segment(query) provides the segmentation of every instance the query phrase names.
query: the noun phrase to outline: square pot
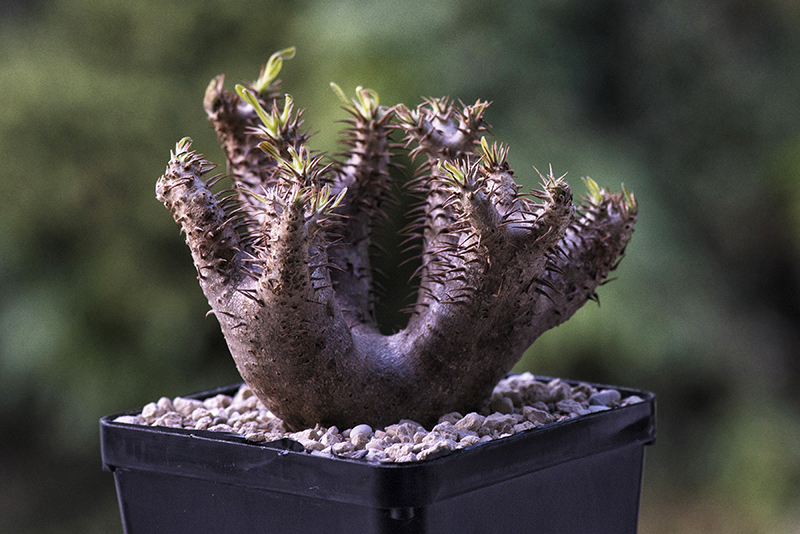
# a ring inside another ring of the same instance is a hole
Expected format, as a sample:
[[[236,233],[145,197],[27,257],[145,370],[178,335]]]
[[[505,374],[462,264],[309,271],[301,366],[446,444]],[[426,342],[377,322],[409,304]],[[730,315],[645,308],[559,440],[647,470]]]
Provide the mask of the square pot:
[[[638,395],[642,402],[553,423],[423,461],[398,464],[386,464],[308,454],[299,443],[286,439],[265,443],[252,443],[237,435],[209,431],[135,425],[113,422],[121,413],[100,420],[103,467],[114,474],[125,533],[281,533],[338,532],[361,533],[473,533],[507,532],[627,534],[636,532],[645,446],[655,440],[655,396],[651,393],[613,387],[626,396]],[[239,384],[193,395],[196,399],[235,394]]]

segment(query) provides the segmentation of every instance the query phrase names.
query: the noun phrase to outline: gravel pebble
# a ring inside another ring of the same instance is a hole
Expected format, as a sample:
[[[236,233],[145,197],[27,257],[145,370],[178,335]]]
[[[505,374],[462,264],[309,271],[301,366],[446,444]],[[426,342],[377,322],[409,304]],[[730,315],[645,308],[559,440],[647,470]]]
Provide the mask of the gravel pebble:
[[[198,408],[203,407],[202,401],[180,397],[178,397],[173,400],[173,404],[177,412],[185,416],[190,416],[193,411]]]
[[[536,403],[540,406],[525,406],[522,410],[523,416],[529,421],[537,426],[553,422],[555,419],[551,413],[547,410],[547,406],[540,402]]]
[[[351,435],[350,440],[355,449],[361,450],[366,448],[366,446],[370,441],[370,435],[364,434],[354,434],[356,435]]]
[[[557,377],[548,383],[549,393],[549,402],[555,402],[571,398],[571,386]]]
[[[643,402],[643,399],[635,395],[631,395],[623,400],[621,403],[621,406],[626,406],[632,404]]]
[[[513,433],[524,432],[522,431],[528,430],[535,427],[534,423],[530,421],[526,420],[513,426]]]
[[[162,397],[157,401],[157,406],[161,408],[165,413],[171,411],[175,411],[175,408],[172,402],[172,400],[166,397]]]
[[[163,426],[177,428],[183,428],[183,418],[180,413],[174,412],[168,412],[155,420],[152,426]]]
[[[611,389],[606,389],[592,394],[589,398],[589,405],[596,405],[611,406],[620,402],[621,398],[621,395],[619,391]]]
[[[335,445],[343,441],[344,439],[336,426],[331,426],[320,438],[320,443],[327,447]]]
[[[572,417],[589,413],[589,411],[585,409],[583,405],[580,403],[571,399],[564,399],[556,403],[556,407],[557,411],[563,413],[563,414],[572,416]]]
[[[405,457],[413,453],[412,449],[412,445],[407,443],[395,443],[388,446],[385,450],[388,457],[394,460]]]
[[[126,415],[115,418],[115,422],[123,423],[128,424],[140,424],[141,422],[139,416]]]
[[[451,440],[441,440],[435,442],[428,447],[421,450],[417,455],[418,460],[432,459],[448,453],[457,447],[457,443]]]
[[[231,397],[221,394],[216,395],[216,396],[208,398],[203,401],[205,408],[210,410],[217,409],[217,410],[226,408],[230,405],[232,401]]]
[[[439,423],[447,422],[451,424],[455,424],[455,423],[464,417],[458,412],[452,412],[439,417]]]
[[[458,432],[453,424],[450,420],[445,420],[434,426],[430,434],[423,439],[423,442],[431,442],[435,440],[444,439],[457,440],[458,436]]]
[[[519,421],[513,414],[509,414],[493,413],[485,418],[484,423],[482,428],[487,429],[492,435],[509,433]]]
[[[153,402],[151,402],[144,406],[142,410],[142,416],[147,419],[154,419],[163,416],[166,412],[166,411]]]
[[[512,400],[507,396],[501,396],[499,397],[495,397],[490,403],[490,410],[493,412],[498,412],[504,414],[509,414],[513,413],[514,409],[514,404]]]
[[[368,437],[372,434],[373,430],[369,425],[365,424],[361,424],[354,427],[349,431],[349,435],[351,439],[355,436],[360,435],[364,435]]]
[[[459,430],[463,430],[476,431],[482,426],[485,420],[485,417],[474,412],[468,414],[454,424],[454,427]]]
[[[463,448],[482,443],[481,438],[476,435],[468,435],[463,437],[457,444],[457,448]]]
[[[258,442],[263,441],[267,438],[266,437],[265,434],[260,432],[252,432],[244,435],[246,440]]]
[[[343,441],[338,443],[337,443],[332,446],[332,450],[333,454],[337,455],[341,455],[352,452],[355,448],[354,444],[349,441]]]
[[[282,421],[269,411],[253,394],[249,387],[243,385],[232,397],[221,394],[203,400],[163,397],[156,402],[146,404],[139,414],[119,416],[115,422],[233,433],[238,433],[251,442],[272,441],[287,437],[297,441],[312,454],[387,463],[402,463],[433,459],[456,449],[469,447],[559,421],[642,402],[640,397],[633,395],[623,398],[619,391],[612,389],[598,390],[583,382],[573,386],[558,378],[543,383],[528,372],[500,380],[484,409],[464,415],[456,411],[443,415],[430,431],[415,421],[402,420],[383,429],[374,429],[365,423],[342,431],[334,426],[327,428],[319,426],[297,432],[287,432]]]
[[[194,428],[200,430],[204,430],[213,424],[213,420],[208,416],[199,419],[195,422]]]

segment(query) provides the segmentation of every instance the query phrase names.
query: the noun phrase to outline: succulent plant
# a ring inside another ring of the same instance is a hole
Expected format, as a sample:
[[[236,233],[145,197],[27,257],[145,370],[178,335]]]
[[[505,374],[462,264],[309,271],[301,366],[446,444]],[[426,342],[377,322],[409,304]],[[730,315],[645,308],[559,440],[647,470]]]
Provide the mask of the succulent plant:
[[[345,428],[362,423],[381,426],[408,418],[428,425],[444,413],[476,411],[538,336],[567,319],[589,299],[617,265],[632,234],[638,207],[632,194],[607,192],[587,177],[588,197],[575,207],[569,184],[549,171],[539,191],[522,193],[507,162],[508,147],[486,141],[485,102],[466,105],[444,98],[430,98],[415,108],[381,106],[376,92],[359,87],[351,100],[333,83],[349,114],[344,134],[347,150],[339,159],[328,162],[308,148],[300,114],[290,96],[279,93],[278,71],[294,49],[274,53],[255,82],[236,86],[236,93],[223,89],[224,75],[211,80],[203,104],[227,157],[227,173],[234,187],[216,194],[211,189],[224,175],[207,176],[215,166],[191,150],[189,138],[179,141],[157,186],[157,196],[171,211],[190,247],[202,288],[219,323],[240,374],[260,400],[293,429],[323,424]],[[391,181],[392,155],[404,149],[419,165],[406,189],[420,200],[411,213],[410,240],[419,246],[418,291],[405,328],[392,335],[381,334],[375,319],[370,245]]]

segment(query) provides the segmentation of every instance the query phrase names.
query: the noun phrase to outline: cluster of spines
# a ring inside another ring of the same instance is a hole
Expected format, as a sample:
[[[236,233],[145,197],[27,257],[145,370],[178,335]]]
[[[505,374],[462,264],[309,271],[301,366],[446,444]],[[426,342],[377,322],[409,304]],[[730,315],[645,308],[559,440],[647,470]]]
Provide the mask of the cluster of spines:
[[[393,183],[389,173],[393,146],[390,138],[393,128],[391,124],[395,110],[381,105],[377,93],[367,88],[356,87],[355,98],[348,98],[337,84],[331,83],[331,87],[343,104],[343,108],[350,116],[342,121],[346,126],[341,136],[346,150],[338,155],[328,175],[333,191],[348,190],[347,198],[336,212],[340,217],[340,225],[328,235],[334,242],[330,249],[330,262],[337,266],[330,273],[337,290],[338,300],[349,326],[377,329],[374,312],[376,297],[371,261],[376,243],[372,240],[378,222],[385,217],[384,202],[393,198],[390,192]]]
[[[195,263],[200,281],[206,279],[210,270],[227,278],[235,275],[236,258],[239,248],[239,233],[241,221],[236,214],[230,214],[231,207],[235,202],[232,195],[215,195],[210,189],[225,175],[219,174],[206,179],[206,175],[217,166],[190,149],[192,142],[188,137],[180,140],[171,154],[171,158],[164,175],[157,183],[157,196],[167,205],[184,234],[195,258]]]
[[[458,162],[472,157],[479,135],[488,129],[482,117],[489,103],[479,101],[470,107],[460,102],[460,108],[454,105],[450,98],[428,98],[413,111],[401,105],[397,107],[398,128],[405,133],[405,149],[413,146],[408,153],[412,160],[421,155],[427,158],[417,167],[414,178],[407,183],[409,193],[418,199],[409,212],[410,222],[405,229],[404,254],[419,248],[418,254],[411,257],[420,260],[420,265],[412,277],[419,280],[419,285],[413,289],[419,294],[416,304],[408,310],[418,313],[427,306],[430,300],[460,302],[467,295],[444,294],[433,286],[442,284],[446,278],[465,287],[469,285],[462,282],[461,265],[454,265],[450,257],[457,254],[469,255],[470,249],[459,249],[458,242],[453,238],[452,229],[456,219],[449,201],[451,194],[446,185],[447,173],[440,165],[444,162]],[[473,258],[467,258],[468,263],[479,260]]]
[[[243,208],[250,211],[251,220],[261,222],[258,216],[259,207],[256,197],[246,194],[247,191],[258,194],[272,186],[276,181],[277,161],[259,146],[263,142],[274,142],[275,146],[280,147],[284,157],[289,158],[287,148],[291,146],[297,149],[307,140],[308,134],[302,130],[302,110],[294,113],[292,98],[278,91],[279,82],[276,78],[285,59],[293,57],[295,49],[291,48],[273,54],[262,70],[258,79],[254,83],[237,85],[235,94],[223,89],[224,76],[220,75],[213,79],[207,88],[204,100],[204,107],[218,134],[219,141],[226,153],[228,164],[228,173],[240,193],[239,197]]]
[[[343,188],[333,193],[325,177],[330,168],[321,164],[322,156],[312,154],[304,144],[308,136],[300,131],[302,111],[295,114],[291,97],[277,93],[278,81],[276,77],[284,60],[293,56],[293,48],[272,55],[255,82],[237,86],[235,94],[222,89],[223,76],[215,78],[207,90],[204,102],[207,113],[214,125],[227,156],[229,173],[234,185],[234,190],[220,193],[220,206],[234,224],[239,236],[238,251],[242,260],[240,272],[274,294],[283,293],[301,297],[308,293],[309,282],[315,290],[331,287],[327,276],[320,276],[320,268],[329,266],[325,253],[326,245],[324,230],[331,227],[331,221],[347,190]],[[236,289],[252,300],[263,304],[258,289]]]
[[[481,284],[482,275],[492,262],[506,262],[518,247],[537,248],[537,256],[545,258],[541,271],[558,269],[553,250],[571,220],[573,209],[570,190],[563,178],[543,177],[544,191],[521,195],[507,161],[508,148],[500,143],[489,144],[481,134],[488,130],[482,118],[488,103],[481,102],[458,109],[447,99],[430,99],[413,111],[401,107],[398,113],[401,128],[406,132],[406,147],[416,143],[410,155],[426,154],[428,160],[411,183],[411,191],[424,199],[417,205],[417,217],[408,228],[410,242],[421,242],[421,265],[415,274],[420,278],[420,297],[412,310],[419,312],[432,300],[444,303],[466,303]],[[529,197],[538,197],[545,202],[537,204]]]
[[[228,125],[217,128],[229,157],[229,169],[240,195],[238,209],[227,209],[234,196],[230,195],[222,201],[231,221],[240,229],[242,248],[250,254],[248,274],[255,279],[283,264],[295,266],[305,261],[312,272],[321,266],[347,271],[344,263],[356,261],[358,273],[331,275],[337,284],[346,285],[344,277],[366,278],[364,286],[373,291],[368,258],[359,252],[357,261],[334,250],[369,238],[390,182],[388,167],[393,146],[388,137],[392,127],[403,130],[410,157],[427,156],[408,186],[421,200],[412,210],[413,222],[407,226],[408,242],[421,247],[421,265],[415,274],[420,280],[420,296],[413,310],[424,308],[430,300],[453,303],[464,302],[475,291],[477,276],[492,262],[494,253],[515,248],[494,243],[512,241],[520,248],[535,248],[544,261],[541,275],[527,284],[546,296],[545,288],[560,291],[547,274],[562,274],[561,263],[571,253],[558,243],[569,224],[577,241],[589,239],[579,229],[602,220],[601,206],[609,206],[606,193],[588,178],[586,182],[590,192],[580,220],[574,220],[570,189],[562,177],[542,176],[544,189],[521,195],[507,161],[508,147],[488,141],[481,135],[489,130],[483,118],[488,102],[456,106],[449,98],[427,99],[415,109],[381,107],[375,92],[359,87],[355,99],[348,100],[338,86],[330,84],[350,114],[344,134],[348,150],[339,162],[322,167],[322,156],[311,154],[304,144],[308,136],[299,130],[301,112],[294,113],[292,97],[278,95],[276,77],[283,60],[293,56],[293,48],[274,54],[255,83],[236,86],[237,96],[221,91],[221,78],[214,79],[205,100],[210,119],[220,121],[221,102],[227,102],[226,114],[236,114],[240,124],[228,117]],[[320,236],[322,230],[332,234],[331,218],[338,218],[339,243],[331,249],[332,259],[325,256],[332,235]],[[635,214],[635,199],[625,191],[621,201],[609,203]],[[313,259],[309,256],[309,241],[315,241]],[[301,225],[288,225],[289,219],[301,221]],[[276,247],[285,252],[274,258]],[[258,149],[258,159],[249,155]]]
[[[392,155],[391,150],[396,147],[389,139],[392,129],[391,123],[396,109],[381,106],[376,92],[360,86],[356,88],[356,97],[349,100],[339,86],[332,82],[331,87],[344,105],[343,109],[352,116],[341,121],[347,126],[342,132],[342,142],[347,148],[346,152],[336,154],[339,159],[335,165],[334,175],[339,187],[350,187],[354,192],[349,211],[353,213],[363,213],[371,219],[382,215],[381,206],[392,182],[387,168],[393,165],[390,159]]]
[[[607,192],[588,176],[583,179],[589,192],[579,206],[574,219],[570,224],[565,236],[552,252],[557,261],[549,263],[547,271],[538,281],[541,288],[547,288],[550,292],[542,292],[554,304],[546,311],[553,319],[542,321],[540,327],[543,331],[550,326],[561,321],[562,314],[568,316],[587,299],[600,303],[595,288],[610,281],[608,274],[616,269],[624,256],[626,245],[632,234],[639,206],[634,196],[623,185],[621,193]]]
[[[441,98],[426,98],[416,109],[412,110],[402,105],[396,107],[400,126],[406,133],[406,146],[417,144],[408,154],[413,158],[419,154],[423,153],[433,160],[440,159],[456,159],[471,153],[480,135],[489,129],[483,117],[489,103],[481,100],[472,105],[466,105],[459,101],[460,109],[447,97]]]

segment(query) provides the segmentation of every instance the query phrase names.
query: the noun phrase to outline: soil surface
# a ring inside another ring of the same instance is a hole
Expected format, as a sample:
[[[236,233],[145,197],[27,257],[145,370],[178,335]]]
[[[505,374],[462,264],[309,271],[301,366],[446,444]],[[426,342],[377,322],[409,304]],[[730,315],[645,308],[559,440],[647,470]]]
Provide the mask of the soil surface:
[[[487,441],[499,439],[540,426],[643,401],[634,395],[624,398],[617,389],[599,389],[587,383],[570,384],[560,379],[538,379],[528,372],[502,379],[495,388],[491,397],[481,411],[464,414],[454,412],[442,415],[436,425],[429,430],[412,420],[403,420],[382,429],[374,429],[364,424],[342,430],[337,428],[316,426],[299,432],[287,432],[282,421],[271,413],[253,394],[247,385],[243,385],[234,396],[219,395],[202,400],[179,397],[172,399],[166,397],[145,406],[139,414],[121,416],[114,421],[122,423],[216,431],[243,435],[248,440],[259,442],[290,438],[302,444],[309,453],[313,454],[382,462],[411,462],[434,458],[454,450],[474,446]]]

